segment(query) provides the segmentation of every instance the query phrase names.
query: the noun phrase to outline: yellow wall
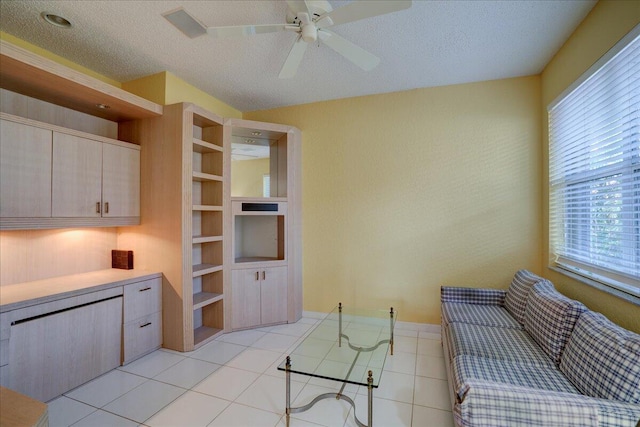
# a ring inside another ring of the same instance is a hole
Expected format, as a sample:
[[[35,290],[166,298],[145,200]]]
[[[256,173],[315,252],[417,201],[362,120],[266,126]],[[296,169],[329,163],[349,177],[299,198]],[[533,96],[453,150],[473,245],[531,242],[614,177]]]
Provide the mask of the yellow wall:
[[[605,0],[598,3],[546,67],[541,75],[542,93],[542,120],[541,124],[543,139],[542,149],[543,167],[542,197],[543,217],[542,235],[543,241],[543,275],[551,280],[561,292],[586,304],[590,309],[601,312],[615,322],[626,328],[640,333],[640,307],[588,286],[548,269],[546,264],[549,259],[548,220],[549,209],[548,204],[548,128],[546,106],[552,101],[567,87],[572,83],[619,40],[635,26],[640,23],[640,1],[609,1]]]
[[[263,193],[263,174],[269,174],[270,166],[269,158],[264,159],[232,161],[231,168],[231,197],[262,197]]]
[[[181,79],[169,72],[164,71],[159,73],[131,81],[122,84],[123,89],[162,105],[169,105],[182,102],[186,102],[195,104],[207,110],[225,118],[232,117],[237,118],[241,118],[242,114],[240,111],[228,105]]]
[[[541,267],[541,230],[540,85],[539,76],[417,90],[315,103],[244,114],[244,118],[294,125],[303,131],[303,244],[304,310],[328,311],[340,301],[344,304],[372,307],[392,306],[398,310],[402,321],[439,323],[439,285],[462,285],[506,288],[517,269],[526,268],[539,272]]]

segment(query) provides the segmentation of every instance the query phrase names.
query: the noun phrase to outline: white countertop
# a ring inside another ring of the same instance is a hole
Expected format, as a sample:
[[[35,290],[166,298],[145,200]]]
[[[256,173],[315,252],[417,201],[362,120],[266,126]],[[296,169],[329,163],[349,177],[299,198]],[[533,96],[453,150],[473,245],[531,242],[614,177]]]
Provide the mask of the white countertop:
[[[140,270],[106,269],[92,272],[58,277],[8,285],[0,287],[0,313],[47,302],[111,288],[154,278],[161,277],[162,273]]]

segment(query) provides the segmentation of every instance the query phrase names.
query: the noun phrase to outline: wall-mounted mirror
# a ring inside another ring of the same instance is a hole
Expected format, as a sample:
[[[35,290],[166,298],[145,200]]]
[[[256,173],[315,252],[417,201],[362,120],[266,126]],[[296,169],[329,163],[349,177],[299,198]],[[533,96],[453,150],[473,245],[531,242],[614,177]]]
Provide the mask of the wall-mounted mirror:
[[[286,197],[286,171],[287,137],[285,133],[258,129],[242,128],[233,128],[231,148],[231,197],[249,197],[253,198]]]

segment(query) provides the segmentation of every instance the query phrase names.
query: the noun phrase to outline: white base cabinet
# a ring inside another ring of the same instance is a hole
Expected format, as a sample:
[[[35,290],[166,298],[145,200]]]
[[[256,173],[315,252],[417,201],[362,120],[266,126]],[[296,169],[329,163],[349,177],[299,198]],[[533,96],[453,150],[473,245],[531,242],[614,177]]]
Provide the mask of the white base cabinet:
[[[11,326],[11,338],[9,342],[9,372],[8,387],[16,391],[45,402],[104,373],[120,365],[121,351],[122,296],[105,300],[18,322]]]
[[[287,280],[287,266],[271,267],[232,270],[232,319],[233,329],[241,329],[264,325],[287,322],[288,317]]]
[[[157,278],[124,286],[123,364],[128,363],[162,346],[162,303],[161,299],[162,279]]]

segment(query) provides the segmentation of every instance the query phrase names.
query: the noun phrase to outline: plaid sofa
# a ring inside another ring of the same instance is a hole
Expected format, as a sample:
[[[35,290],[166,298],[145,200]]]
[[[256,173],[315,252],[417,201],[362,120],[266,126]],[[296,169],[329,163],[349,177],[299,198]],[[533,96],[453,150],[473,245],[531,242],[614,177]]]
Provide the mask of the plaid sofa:
[[[616,325],[600,314],[588,310],[584,305],[557,292],[552,283],[526,270],[519,270],[507,290],[446,287],[441,287],[442,338],[455,423],[460,427],[497,426],[552,426],[637,427],[640,423],[640,336]]]

